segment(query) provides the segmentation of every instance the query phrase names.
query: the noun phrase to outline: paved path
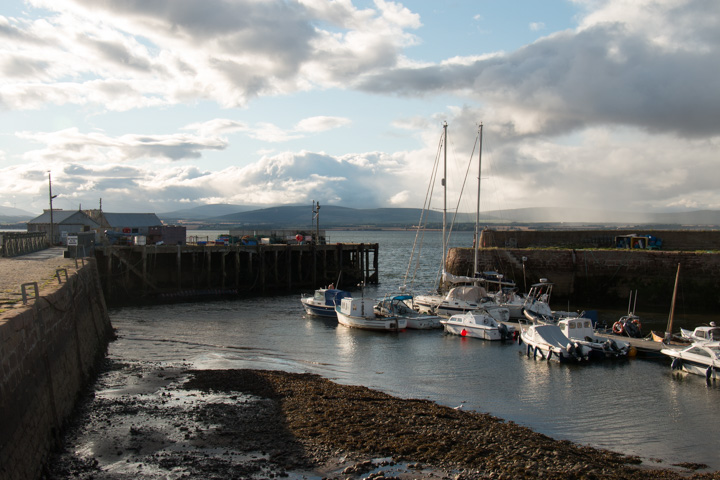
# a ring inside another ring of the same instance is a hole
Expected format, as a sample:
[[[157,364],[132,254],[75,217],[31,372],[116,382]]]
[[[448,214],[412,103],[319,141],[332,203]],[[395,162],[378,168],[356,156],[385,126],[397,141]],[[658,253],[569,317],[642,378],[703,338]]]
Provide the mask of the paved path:
[[[21,285],[25,283],[37,282],[42,293],[43,287],[53,283],[57,284],[56,269],[67,268],[69,273],[75,270],[75,260],[70,258],[64,258],[64,247],[53,247],[44,250],[16,257],[0,257],[0,314],[5,309],[15,304],[22,303]]]

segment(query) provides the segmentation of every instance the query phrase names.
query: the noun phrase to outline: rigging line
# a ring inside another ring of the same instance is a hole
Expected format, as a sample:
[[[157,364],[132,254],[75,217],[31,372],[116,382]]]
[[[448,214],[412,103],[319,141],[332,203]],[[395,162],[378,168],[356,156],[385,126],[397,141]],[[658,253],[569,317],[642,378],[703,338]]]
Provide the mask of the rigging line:
[[[450,233],[452,233],[452,229],[455,223],[458,213],[460,206],[462,195],[464,191],[467,180],[472,163],[475,149],[478,143],[479,135],[478,135],[474,144],[473,148],[472,153],[468,162],[465,176],[463,180],[454,215],[451,224]],[[449,244],[450,235],[449,233],[447,239]]]
[[[413,262],[413,257],[416,257],[416,264],[412,279],[412,283],[414,284],[415,275],[419,267],[420,251],[425,232],[424,227],[427,221],[427,217],[429,214],[430,206],[438,169],[443,142],[443,136],[441,135],[437,150],[433,168],[431,172],[431,179],[427,191],[416,234],[407,268],[403,282],[405,285],[407,282],[407,278],[409,274],[410,268]],[[416,256],[415,254],[419,236],[420,238],[420,250],[419,248]],[[422,227],[422,236],[420,236],[420,230]]]

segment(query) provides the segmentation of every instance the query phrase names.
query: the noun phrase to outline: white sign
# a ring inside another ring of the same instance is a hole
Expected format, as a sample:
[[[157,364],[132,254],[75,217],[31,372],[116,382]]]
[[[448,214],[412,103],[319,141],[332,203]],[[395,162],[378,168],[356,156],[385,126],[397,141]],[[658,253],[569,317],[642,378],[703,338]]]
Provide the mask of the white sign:
[[[78,237],[76,236],[67,236],[67,245],[70,246],[77,246],[78,244]]]

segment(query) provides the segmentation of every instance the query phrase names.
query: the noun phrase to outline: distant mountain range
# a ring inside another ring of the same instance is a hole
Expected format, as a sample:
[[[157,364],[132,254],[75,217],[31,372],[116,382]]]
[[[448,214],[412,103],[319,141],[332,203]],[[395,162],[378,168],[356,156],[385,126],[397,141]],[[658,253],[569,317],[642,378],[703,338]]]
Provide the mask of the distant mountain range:
[[[14,224],[28,221],[38,216],[40,214],[35,214],[16,208],[12,207],[0,206],[0,223],[5,224]]]
[[[483,212],[480,221],[482,225],[529,225],[546,224],[548,228],[556,227],[579,228],[597,228],[601,226],[651,226],[655,228],[720,228],[720,211],[704,210],[685,212],[646,213],[568,208],[538,208],[529,208]],[[314,226],[312,207],[308,205],[295,205],[260,208],[250,205],[210,204],[157,214],[166,224],[190,224],[208,228],[308,228]],[[442,224],[442,212],[435,210],[423,214],[420,208],[384,208],[366,209],[327,205],[321,205],[319,217],[321,228],[406,228],[423,223],[430,228],[440,228]],[[14,208],[0,206],[0,223],[6,225],[23,223],[40,215]],[[475,224],[475,213],[459,213],[455,219],[455,225]],[[453,219],[453,214],[449,212],[447,217],[449,224]]]
[[[720,211],[702,211],[655,213],[619,212],[570,208],[538,208],[531,208],[483,212],[480,220],[483,225],[500,224],[572,224],[578,227],[583,225],[594,226],[602,225],[617,226],[651,225],[660,227],[677,228],[681,226],[708,227],[720,227]],[[310,205],[277,206],[259,209],[249,206],[217,204],[158,214],[160,218],[169,223],[190,223],[195,222],[219,226],[271,228],[306,228],[313,225],[313,213]],[[360,209],[322,204],[319,214],[320,228],[371,228],[410,227],[421,222],[422,209],[410,208],[390,208]],[[442,211],[429,211],[422,218],[426,226],[442,226]],[[475,213],[459,213],[455,219],[456,224],[475,223]],[[447,214],[448,223],[452,221],[453,213]]]

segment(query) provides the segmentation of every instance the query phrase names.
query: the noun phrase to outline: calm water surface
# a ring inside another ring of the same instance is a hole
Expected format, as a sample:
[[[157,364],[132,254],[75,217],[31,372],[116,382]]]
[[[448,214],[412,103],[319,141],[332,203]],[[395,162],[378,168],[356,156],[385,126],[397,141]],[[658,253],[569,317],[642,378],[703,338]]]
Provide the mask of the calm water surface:
[[[720,469],[717,447],[712,440],[720,429],[720,384],[706,385],[703,378],[671,372],[667,360],[652,361],[641,359],[570,366],[527,359],[521,346],[446,335],[441,330],[382,333],[348,329],[332,321],[305,316],[297,294],[254,299],[126,308],[111,311],[111,319],[121,337],[110,346],[111,358],[155,361],[171,363],[189,362],[196,368],[257,368],[316,373],[343,384],[365,385],[400,397],[429,399],[445,405],[494,414],[550,436],[640,456],[650,464],[664,466],[684,461],[708,464],[712,470]],[[415,234],[411,232],[329,232],[329,242],[371,242],[380,244],[380,285],[366,288],[365,295],[379,297],[403,284]],[[430,232],[426,237],[414,291],[421,294],[432,287],[440,260],[440,234]],[[663,326],[668,315],[646,316],[639,310],[644,326],[654,321]],[[460,233],[451,243],[461,246],[471,245],[471,233]],[[623,312],[600,312],[611,321]]]

